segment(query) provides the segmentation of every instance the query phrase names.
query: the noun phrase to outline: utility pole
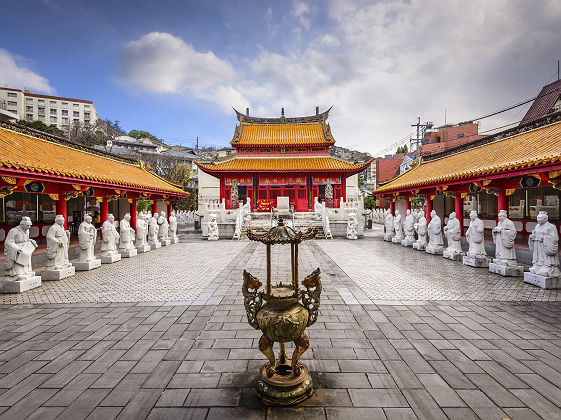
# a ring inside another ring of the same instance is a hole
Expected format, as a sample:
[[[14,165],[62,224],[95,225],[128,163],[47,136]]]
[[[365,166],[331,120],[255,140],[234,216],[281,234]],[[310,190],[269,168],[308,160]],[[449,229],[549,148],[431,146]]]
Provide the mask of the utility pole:
[[[196,140],[196,151],[198,154],[199,144],[199,140],[197,135]]]
[[[416,124],[412,124],[411,126],[416,128],[417,135],[416,136],[415,142],[416,146],[416,150],[418,150],[420,146],[421,140],[421,135],[425,135],[424,134],[427,129],[434,127],[432,122],[427,122],[423,124],[420,123],[420,117],[418,117],[418,120]],[[411,142],[410,144],[410,148],[412,146]]]

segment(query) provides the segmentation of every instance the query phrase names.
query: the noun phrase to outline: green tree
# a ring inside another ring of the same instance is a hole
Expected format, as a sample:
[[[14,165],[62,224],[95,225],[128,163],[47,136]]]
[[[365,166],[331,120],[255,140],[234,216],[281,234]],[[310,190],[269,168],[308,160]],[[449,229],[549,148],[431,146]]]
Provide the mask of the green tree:
[[[49,134],[60,136],[64,134],[56,125],[52,124],[48,126],[42,121],[39,120],[33,121],[20,120],[16,123],[36,130],[45,132]]]
[[[372,209],[376,208],[376,198],[372,196],[368,196],[364,198],[364,208],[367,209]]]
[[[157,143],[161,143],[162,141],[155,136],[149,132],[141,130],[131,130],[128,134],[129,136],[137,139],[146,138],[147,138]]]
[[[396,151],[396,154],[404,154],[408,153],[408,149],[406,145],[405,145],[398,147]]]

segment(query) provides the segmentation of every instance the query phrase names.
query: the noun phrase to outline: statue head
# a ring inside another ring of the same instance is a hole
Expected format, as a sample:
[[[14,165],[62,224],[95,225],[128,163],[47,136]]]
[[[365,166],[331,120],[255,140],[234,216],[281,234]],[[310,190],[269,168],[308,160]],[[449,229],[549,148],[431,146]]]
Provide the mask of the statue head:
[[[124,217],[124,220],[130,221],[131,217],[129,213],[126,213]]]
[[[538,215],[537,216],[537,221],[539,224],[543,224],[547,222],[548,220],[548,215],[546,211],[539,211]]]
[[[401,215],[400,214],[399,210],[395,210],[395,216]]]
[[[20,224],[21,228],[25,231],[28,231],[30,228],[32,224],[31,219],[27,216],[23,216],[20,222]]]
[[[477,218],[477,216],[478,216],[476,211],[474,210],[473,209],[470,213],[470,216],[469,216],[471,220],[473,220]]]
[[[157,212],[156,211],[153,215],[154,218],[158,218],[158,216],[159,216]]]
[[[432,210],[430,214],[433,219],[436,215],[436,211],[434,210]]]
[[[109,221],[112,223],[113,223],[115,218],[114,218],[113,214],[109,213],[107,219]]]
[[[409,209],[406,210],[406,214],[408,217],[411,213],[411,210]]]
[[[453,220],[456,219],[456,214],[457,213],[453,212],[449,214],[449,220]]]
[[[214,221],[212,222],[216,221],[216,214],[212,213],[210,213],[209,216],[210,221]]]
[[[92,221],[92,217],[88,214],[87,213],[84,217],[84,221],[87,223],[91,223]]]
[[[500,210],[498,214],[498,218],[501,222],[505,220],[507,218],[507,214],[506,210]]]
[[[162,210],[160,213],[160,216],[165,217],[166,216],[166,212]]]
[[[65,219],[63,215],[57,215],[55,218],[55,223],[61,226],[63,226],[65,221]]]
[[[175,216],[176,214],[176,213],[173,209],[170,214],[170,216]]]

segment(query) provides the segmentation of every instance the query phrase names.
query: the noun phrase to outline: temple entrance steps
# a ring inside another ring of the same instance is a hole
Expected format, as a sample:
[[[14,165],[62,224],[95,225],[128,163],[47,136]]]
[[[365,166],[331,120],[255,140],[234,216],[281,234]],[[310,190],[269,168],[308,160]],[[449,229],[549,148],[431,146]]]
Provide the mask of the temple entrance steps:
[[[321,221],[315,219],[315,214],[311,212],[298,212],[294,214],[294,224],[293,228],[297,231],[306,231],[310,228],[314,228],[318,229],[318,234],[316,235],[316,239],[325,239],[325,235],[323,229]],[[259,233],[261,234],[267,232],[271,227],[271,217],[270,213],[251,212],[251,222],[243,224],[241,235],[241,239],[247,239],[247,231],[250,230],[255,233]],[[290,224],[292,221],[292,215],[288,215],[283,218]]]

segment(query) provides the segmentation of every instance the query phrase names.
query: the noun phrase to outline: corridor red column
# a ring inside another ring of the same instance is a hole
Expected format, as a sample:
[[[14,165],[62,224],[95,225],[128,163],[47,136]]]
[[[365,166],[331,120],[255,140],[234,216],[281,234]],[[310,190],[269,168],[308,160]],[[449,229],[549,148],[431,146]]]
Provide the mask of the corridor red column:
[[[106,195],[105,197],[104,195],[103,200],[100,204],[100,226],[107,220],[108,216],[108,201]]]
[[[498,197],[498,211],[504,210],[508,213],[508,198],[506,194],[506,190],[501,188]]]
[[[155,213],[157,213],[157,200],[153,200],[152,206],[151,207],[151,211],[152,215]]]
[[[173,209],[171,200],[167,201],[167,217],[169,221],[169,217],[171,213],[171,212]]]
[[[393,217],[395,214],[395,203],[394,199],[390,198],[390,211]]]
[[[62,193],[58,194],[58,199],[56,205],[56,211],[57,215],[61,215],[63,216],[65,221],[64,224],[64,229],[66,230],[68,226],[67,221],[67,204],[64,195],[65,194],[61,191],[61,192]]]
[[[411,197],[406,197],[406,211],[409,210],[411,210]]]
[[[456,192],[455,203],[455,210],[456,216],[460,223],[461,235],[464,236],[463,223],[464,219],[463,214],[463,199],[460,192]]]
[[[136,197],[133,196],[132,198],[132,202],[130,204],[130,210],[131,222],[131,228],[132,226],[135,230],[136,232],[137,214],[137,210]]]
[[[431,219],[430,212],[431,214],[432,208],[432,202],[431,195],[429,194],[427,194],[426,199],[426,216],[427,224],[430,223]]]

